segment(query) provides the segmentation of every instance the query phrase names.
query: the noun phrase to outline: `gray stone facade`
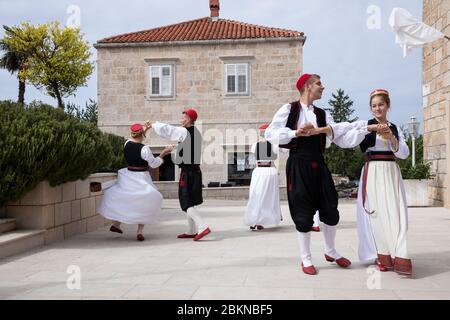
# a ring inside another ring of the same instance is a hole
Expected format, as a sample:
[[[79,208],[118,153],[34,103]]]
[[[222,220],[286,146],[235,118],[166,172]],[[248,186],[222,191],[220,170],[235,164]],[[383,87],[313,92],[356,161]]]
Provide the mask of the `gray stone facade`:
[[[204,185],[211,181],[227,182],[227,157],[226,146],[241,145],[246,148],[258,139],[254,134],[246,141],[237,141],[229,136],[237,134],[240,138],[249,129],[256,130],[262,123],[270,121],[279,107],[298,98],[298,94],[295,85],[299,75],[302,71],[302,52],[303,42],[298,39],[263,39],[259,40],[246,40],[200,41],[187,43],[143,44],[97,44],[98,56],[98,103],[99,107],[98,124],[103,131],[128,136],[130,123],[143,122],[148,119],[178,125],[183,110],[188,107],[195,107],[199,113],[198,124],[201,128],[205,139],[203,149],[207,152],[214,146],[224,151],[222,164],[203,163]],[[155,64],[169,64],[173,66],[174,76],[174,96],[167,98],[150,98],[150,66]],[[245,96],[227,96],[225,85],[225,63],[249,63],[249,94]],[[147,135],[146,144],[150,145],[155,153],[159,152],[163,146],[169,143],[152,132]],[[285,182],[284,167],[286,155],[281,155],[280,160],[281,185]]]
[[[450,104],[450,40],[441,39],[430,44],[424,46],[423,55],[423,102],[424,124],[424,158],[432,163],[432,170],[436,177],[429,185],[429,196],[432,200],[434,205],[443,205],[450,208],[450,194],[448,170],[450,167],[450,157],[448,157],[448,152],[450,145],[450,134],[449,130],[450,122],[450,116],[449,112]],[[423,22],[448,35],[450,34],[450,1],[446,0],[425,0],[423,4]]]

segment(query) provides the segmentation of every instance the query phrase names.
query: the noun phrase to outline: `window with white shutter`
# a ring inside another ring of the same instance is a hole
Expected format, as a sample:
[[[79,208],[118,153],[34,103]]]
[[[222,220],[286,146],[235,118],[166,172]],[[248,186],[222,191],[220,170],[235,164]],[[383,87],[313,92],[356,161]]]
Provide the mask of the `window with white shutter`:
[[[248,77],[249,79],[248,70],[248,63],[241,63],[237,64],[225,64],[226,84],[226,94],[231,95],[248,95],[249,92],[248,87]]]
[[[173,65],[159,65],[157,66],[150,66],[150,89],[151,97],[173,97]]]

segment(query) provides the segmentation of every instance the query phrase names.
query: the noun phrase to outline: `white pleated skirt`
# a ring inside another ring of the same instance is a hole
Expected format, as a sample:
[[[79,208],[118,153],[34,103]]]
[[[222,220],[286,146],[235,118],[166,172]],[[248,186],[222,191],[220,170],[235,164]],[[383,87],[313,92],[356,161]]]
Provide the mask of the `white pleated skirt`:
[[[407,245],[408,213],[404,185],[399,166],[396,162],[382,161],[374,161],[369,164],[369,173],[367,179],[367,184],[366,207],[369,211],[375,211],[372,215],[368,214],[364,209],[362,203],[362,177],[365,172],[363,167],[358,193],[357,218],[357,225],[359,241],[359,257],[361,261],[373,260],[377,257],[377,253],[407,259],[408,257]]]
[[[280,224],[281,220],[281,213],[279,197],[279,181],[277,169],[274,167],[258,167],[253,170],[249,194],[249,200],[246,209],[244,220],[245,225],[250,226],[258,225],[269,226],[276,226]]]
[[[156,188],[148,171],[142,172],[136,172],[130,171],[126,168],[118,170],[118,178],[116,184],[105,190],[98,212],[105,218],[127,224],[152,224],[157,222],[161,211],[161,206],[163,198],[161,194]]]

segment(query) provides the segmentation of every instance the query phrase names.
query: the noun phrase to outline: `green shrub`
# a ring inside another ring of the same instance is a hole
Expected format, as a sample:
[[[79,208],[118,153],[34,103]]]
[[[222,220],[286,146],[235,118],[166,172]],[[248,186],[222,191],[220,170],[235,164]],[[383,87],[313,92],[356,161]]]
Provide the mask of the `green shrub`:
[[[423,159],[423,137],[422,135],[417,138],[415,142],[416,158],[416,166],[412,168],[412,141],[410,137],[407,141],[410,151],[410,155],[407,159],[403,160],[397,160],[400,167],[403,179],[420,179],[418,180],[427,179],[432,179],[433,175],[431,171],[431,164]]]
[[[126,139],[120,136],[108,133],[104,133],[105,137],[112,148],[113,151],[108,158],[110,160],[107,166],[100,168],[98,172],[115,172],[122,168],[127,166],[127,164],[124,157],[123,150]]]
[[[38,102],[25,106],[8,101],[2,101],[0,105],[0,204],[10,201],[16,201],[27,192],[31,190],[41,181],[48,180],[51,186],[55,186],[67,182],[85,178],[93,173],[101,171],[110,171],[120,166],[120,157],[123,157],[123,145],[119,147],[119,142],[122,138],[103,133],[93,125],[68,114],[61,110]]]
[[[90,98],[88,103],[87,101],[84,108],[83,108],[74,104],[75,103],[68,103],[65,105],[65,109],[66,113],[67,113],[74,116],[79,119],[89,122],[97,126],[98,118],[98,107],[97,102],[91,99]]]

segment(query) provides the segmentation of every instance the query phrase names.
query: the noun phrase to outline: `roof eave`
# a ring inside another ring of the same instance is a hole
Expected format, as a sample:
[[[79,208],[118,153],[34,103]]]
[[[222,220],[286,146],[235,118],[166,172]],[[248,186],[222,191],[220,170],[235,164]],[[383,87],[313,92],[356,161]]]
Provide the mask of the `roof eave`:
[[[303,46],[306,40],[306,36],[299,36],[295,37],[257,38],[235,39],[229,39],[207,40],[176,41],[145,42],[130,42],[116,43],[98,42],[94,44],[95,49],[102,48],[132,47],[151,47],[170,46],[193,45],[212,45],[229,44],[248,43],[271,42],[291,42],[300,41]]]

